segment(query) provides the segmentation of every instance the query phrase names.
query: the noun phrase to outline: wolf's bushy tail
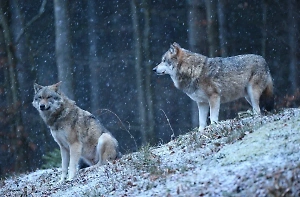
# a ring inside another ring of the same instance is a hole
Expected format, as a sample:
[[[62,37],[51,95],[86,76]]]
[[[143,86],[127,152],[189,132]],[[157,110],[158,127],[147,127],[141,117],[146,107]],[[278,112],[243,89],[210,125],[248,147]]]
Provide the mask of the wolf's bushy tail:
[[[267,110],[265,111],[270,111],[274,109],[274,104],[273,87],[273,82],[271,76],[269,76],[267,85],[260,98],[260,107],[262,111]]]

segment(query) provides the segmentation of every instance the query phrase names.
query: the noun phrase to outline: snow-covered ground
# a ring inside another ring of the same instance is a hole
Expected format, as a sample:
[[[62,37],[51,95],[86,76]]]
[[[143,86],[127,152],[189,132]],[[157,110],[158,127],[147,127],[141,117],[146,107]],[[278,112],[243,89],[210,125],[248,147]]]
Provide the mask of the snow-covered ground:
[[[247,117],[239,119],[227,120],[207,127],[203,133],[196,131],[191,131],[184,135],[178,137],[167,144],[156,147],[143,147],[141,151],[123,156],[120,160],[105,166],[87,168],[80,170],[79,174],[75,180],[61,184],[57,183],[60,176],[60,169],[39,170],[31,173],[9,178],[0,182],[0,196],[68,196],[72,197],[83,196],[300,196],[300,109],[286,109],[278,113],[257,117]]]

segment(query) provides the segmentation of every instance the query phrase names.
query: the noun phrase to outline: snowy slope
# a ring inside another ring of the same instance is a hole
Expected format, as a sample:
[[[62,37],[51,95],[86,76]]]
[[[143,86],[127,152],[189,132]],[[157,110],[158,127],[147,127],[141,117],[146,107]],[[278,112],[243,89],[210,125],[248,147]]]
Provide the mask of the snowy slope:
[[[167,144],[156,147],[143,147],[140,152],[126,155],[120,160],[105,166],[87,168],[80,171],[75,181],[57,184],[60,174],[60,169],[37,170],[38,171],[1,181],[0,196],[68,196],[72,197],[81,196],[267,196],[300,196],[300,109],[287,109],[276,114],[258,117],[249,117],[224,121],[206,128],[204,134],[196,131],[191,131],[184,135],[178,137]]]

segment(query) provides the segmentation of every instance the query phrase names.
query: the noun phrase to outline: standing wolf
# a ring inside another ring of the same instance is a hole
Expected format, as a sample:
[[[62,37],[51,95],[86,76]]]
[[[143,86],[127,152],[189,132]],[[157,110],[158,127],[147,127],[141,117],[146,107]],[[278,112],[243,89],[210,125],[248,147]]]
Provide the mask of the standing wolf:
[[[209,109],[211,122],[217,122],[220,106],[220,104],[238,99],[244,97],[251,105],[255,114],[260,114],[259,100],[262,95],[267,103],[266,109],[270,110],[273,106],[273,100],[272,96],[273,92],[273,84],[269,69],[266,64],[264,58],[258,55],[249,54],[245,55],[241,55],[225,58],[218,57],[214,58],[209,58],[203,55],[191,52],[182,48],[175,42],[166,53],[162,57],[162,62],[153,69],[158,75],[169,74],[176,87],[184,92],[192,99],[197,102],[199,113],[199,130],[203,130],[206,125],[206,121]]]
[[[118,142],[95,118],[92,114],[76,106],[75,102],[66,97],[59,89],[60,83],[48,86],[42,86],[34,83],[35,94],[33,102],[33,106],[38,110],[41,117],[49,128],[54,139],[59,144],[62,160],[62,170],[61,181],[65,181],[68,171],[68,180],[72,180],[76,174],[76,170],[80,157],[89,165],[100,164],[105,164],[109,160],[113,160],[120,156],[118,149]],[[69,167],[69,173],[68,170],[68,165]]]

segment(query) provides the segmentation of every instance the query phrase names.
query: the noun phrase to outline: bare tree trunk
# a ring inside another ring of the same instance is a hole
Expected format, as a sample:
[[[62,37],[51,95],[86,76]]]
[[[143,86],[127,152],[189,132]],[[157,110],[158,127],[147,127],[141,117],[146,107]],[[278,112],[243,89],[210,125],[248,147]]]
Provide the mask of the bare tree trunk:
[[[12,144],[13,138],[12,140],[9,134],[10,133],[15,133],[13,129],[9,125],[10,123],[6,120],[9,118],[7,113],[7,109],[10,105],[11,97],[9,89],[6,88],[9,87],[9,79],[8,68],[7,59],[6,55],[1,55],[0,58],[0,74],[4,77],[0,77],[0,87],[7,89],[7,91],[1,93],[0,102],[1,106],[6,106],[0,108],[0,113],[1,123],[0,121],[1,126],[1,130],[6,130],[7,134],[0,136],[0,142],[3,146],[4,147],[8,145],[6,144]],[[0,162],[0,178],[4,175],[9,173],[14,170],[12,165],[6,165],[15,162],[13,156],[14,153],[13,148],[15,148],[11,145],[4,151],[10,153],[10,155],[9,155],[11,159],[6,159],[5,162]],[[0,27],[0,54],[7,54],[6,49],[6,45],[4,37],[4,32],[1,24]],[[2,9],[2,4],[0,9]],[[2,161],[5,159],[1,159]]]
[[[226,0],[218,0],[217,9],[218,16],[219,32],[220,51],[222,57],[227,57],[228,55],[228,48],[227,31],[228,33],[227,27],[225,11],[226,11]],[[236,103],[226,103],[222,108],[222,110],[220,110],[220,114],[219,115],[220,117],[224,115],[226,117],[230,117],[231,111],[231,107]]]
[[[33,59],[30,53],[31,50],[27,50],[30,48],[27,38],[27,34],[25,32],[20,38],[20,32],[24,32],[25,25],[24,18],[21,12],[20,6],[21,6],[18,0],[10,0],[11,20],[11,28],[14,40],[15,46],[15,57],[17,58],[16,63],[16,67],[18,75],[19,89],[23,91],[20,92],[20,99],[22,100],[21,105],[22,110],[18,109],[22,112],[23,131],[23,136],[34,136],[28,134],[32,129],[32,120],[29,118],[31,114],[35,114],[35,112],[31,105],[33,93],[33,85],[35,78],[35,70],[32,65],[33,65],[31,61]],[[30,152],[28,145],[30,140],[29,137],[23,137],[23,141],[21,150],[19,154],[24,154],[25,162],[28,166],[33,166],[37,164],[31,163],[31,159],[29,158]]]
[[[207,32],[209,48],[209,55],[210,57],[214,57],[219,55],[218,50],[218,42],[219,44],[218,37],[218,32],[217,13],[217,1],[215,0],[205,0],[206,9],[207,25]]]
[[[17,59],[18,78],[21,91],[21,96],[23,103],[23,110],[25,114],[31,111],[35,111],[31,105],[33,89],[33,84],[36,78],[35,74],[35,66],[33,66],[32,58],[33,59],[28,41],[27,35],[24,29],[26,26],[23,15],[20,8],[21,6],[19,0],[11,0],[10,3],[11,15],[12,13],[11,22],[11,27],[15,45],[15,51]],[[33,110],[26,110],[30,108]]]
[[[144,61],[143,65],[145,65],[145,94],[147,106],[147,112],[146,110],[147,118],[147,138],[150,144],[156,144],[157,142],[157,137],[155,132],[154,131],[155,122],[154,119],[153,96],[153,90],[151,80],[153,75],[152,74],[152,67],[151,69],[152,64],[150,55],[150,40],[149,42],[150,36],[150,10],[148,0],[143,0],[142,4],[144,16],[143,40]]]
[[[298,74],[298,70],[297,65],[298,67],[297,49],[298,45],[297,34],[297,23],[298,23],[297,19],[297,15],[298,11],[296,8],[296,0],[288,0],[288,21],[289,47],[289,61],[290,59],[289,65],[289,69],[290,71],[289,76],[289,80],[291,85],[290,88],[290,92],[293,93],[297,90],[298,86],[298,78],[299,78]]]
[[[90,80],[90,88],[91,86],[90,95],[90,101],[91,112],[96,115],[100,106],[100,101],[99,97],[101,89],[100,88],[100,80],[99,76],[101,75],[101,71],[100,60],[97,46],[98,42],[97,40],[99,35],[97,32],[97,25],[99,22],[96,12],[96,1],[94,0],[89,0],[88,3],[88,28],[89,50],[89,58]]]
[[[266,48],[267,32],[267,28],[266,30],[267,22],[267,4],[266,0],[265,0],[263,1],[262,2],[262,43],[261,54],[264,58],[266,55]]]
[[[11,123],[10,132],[15,135],[15,138],[11,140],[13,141],[11,149],[14,153],[15,163],[15,169],[18,173],[27,169],[26,158],[27,148],[26,139],[24,136],[24,129],[22,121],[22,116],[20,108],[21,106],[21,102],[16,67],[16,58],[12,38],[9,27],[7,17],[8,11],[7,6],[8,6],[5,2],[1,1],[0,4],[0,22],[3,32],[6,48],[7,59],[8,73],[6,87],[7,90],[10,90],[7,97],[7,102],[10,105],[12,114],[10,119]],[[25,150],[22,149],[25,148]]]
[[[201,54],[206,54],[206,33],[206,29],[204,25],[204,21],[206,20],[204,0],[188,0],[188,29],[189,29],[188,33],[188,37],[189,49],[194,52],[203,53]],[[199,125],[198,110],[197,103],[192,100],[191,99],[192,115],[191,113],[192,121],[192,126],[195,127]]]
[[[137,93],[138,99],[137,97],[138,103],[139,121],[140,125],[141,139],[143,145],[147,142],[146,135],[147,131],[146,130],[146,117],[145,100],[145,96],[143,88],[143,84],[142,67],[141,68],[142,62],[142,43],[141,38],[142,38],[139,24],[139,20],[137,10],[137,5],[135,0],[130,1],[131,5],[131,9],[133,26],[134,33],[135,47],[135,63],[136,79]]]
[[[74,99],[73,74],[73,60],[71,54],[71,46],[69,17],[68,16],[68,0],[54,0],[54,4],[55,26],[55,32],[56,38],[55,43],[56,61],[58,69],[58,80],[63,82],[61,86],[62,90],[66,95],[72,99]]]
[[[222,57],[226,57],[228,56],[228,52],[227,45],[228,44],[227,37],[226,19],[225,12],[225,0],[218,0],[218,15],[219,31],[219,35],[220,45],[221,55]]]

